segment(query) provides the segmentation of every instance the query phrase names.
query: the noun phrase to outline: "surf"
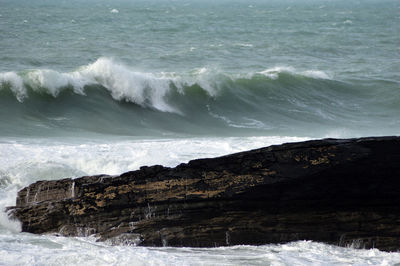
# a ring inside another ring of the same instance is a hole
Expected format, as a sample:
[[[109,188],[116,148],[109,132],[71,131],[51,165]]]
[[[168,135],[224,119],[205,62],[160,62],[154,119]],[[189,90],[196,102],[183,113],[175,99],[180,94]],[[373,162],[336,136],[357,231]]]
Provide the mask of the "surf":
[[[76,132],[85,132],[120,135],[148,136],[179,135],[273,135],[282,133],[294,136],[305,134],[312,128],[321,135],[327,135],[334,130],[344,130],[337,137],[353,134],[361,129],[372,131],[378,135],[385,134],[370,125],[390,122],[381,117],[384,112],[399,113],[400,108],[392,103],[400,98],[396,81],[371,81],[380,84],[384,84],[386,89],[377,94],[375,88],[364,80],[341,80],[334,75],[320,70],[298,70],[292,67],[273,67],[262,70],[237,73],[205,68],[192,69],[185,72],[143,72],[110,58],[102,57],[90,64],[82,66],[71,72],[64,72],[51,69],[38,69],[6,72],[0,73],[0,120],[4,126],[0,126],[0,134],[6,135],[21,134],[34,135]],[[361,122],[361,127],[351,128],[355,120]],[[399,122],[391,121],[392,128],[400,128]]]

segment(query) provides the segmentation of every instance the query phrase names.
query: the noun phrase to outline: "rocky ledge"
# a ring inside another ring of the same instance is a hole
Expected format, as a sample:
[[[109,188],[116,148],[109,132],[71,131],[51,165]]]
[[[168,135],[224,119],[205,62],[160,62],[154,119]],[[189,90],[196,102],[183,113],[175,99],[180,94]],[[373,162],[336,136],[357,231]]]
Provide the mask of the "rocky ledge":
[[[344,246],[375,248],[387,251],[396,251],[400,249],[400,137],[372,137],[357,139],[328,139],[278,145],[215,158],[194,160],[173,168],[156,165],[114,176],[101,175],[51,181],[39,181],[19,191],[16,206],[9,208],[11,216],[22,222],[22,231],[40,234],[50,233],[68,236],[80,236],[95,235],[101,241],[107,241],[112,244],[129,244],[151,246],[177,246],[208,247],[245,244],[255,245],[271,243],[281,243],[298,240],[311,240]]]

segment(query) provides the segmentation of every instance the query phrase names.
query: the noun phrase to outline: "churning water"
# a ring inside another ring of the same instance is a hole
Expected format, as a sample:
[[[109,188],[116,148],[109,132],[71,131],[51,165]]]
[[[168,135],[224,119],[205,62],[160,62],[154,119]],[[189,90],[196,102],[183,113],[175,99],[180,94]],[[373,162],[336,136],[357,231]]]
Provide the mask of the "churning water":
[[[93,174],[117,174],[151,164],[175,165],[196,158],[217,156],[278,143],[328,137],[355,137],[375,135],[400,135],[400,2],[393,0],[368,0],[362,1],[326,0],[272,1],[252,0],[183,0],[117,1],[97,0],[0,0],[0,208],[14,204],[17,191],[32,182],[43,179],[56,179]],[[387,253],[374,250],[357,250],[310,242],[295,242],[282,245],[244,246],[205,249],[185,248],[151,248],[107,245],[88,238],[69,238],[21,233],[18,223],[9,221],[5,212],[0,212],[0,264],[63,265],[89,264],[180,265],[328,265],[364,265],[369,264],[392,265],[400,262],[400,253]]]

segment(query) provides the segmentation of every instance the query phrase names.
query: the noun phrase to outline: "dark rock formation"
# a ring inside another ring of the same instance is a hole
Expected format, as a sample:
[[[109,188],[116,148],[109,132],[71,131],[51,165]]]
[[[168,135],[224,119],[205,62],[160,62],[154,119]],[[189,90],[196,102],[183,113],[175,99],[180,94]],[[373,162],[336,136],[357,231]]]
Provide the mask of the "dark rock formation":
[[[22,222],[22,231],[37,233],[54,233],[67,236],[94,235],[113,244],[133,244],[151,246],[184,246],[205,247],[226,245],[280,243],[297,240],[312,240],[345,246],[350,245],[392,251],[400,249],[400,137],[377,137],[345,140],[329,139],[279,145],[211,159],[194,160],[173,168],[159,166],[143,167],[139,170],[125,173],[119,176],[87,176],[75,179],[66,179],[54,181],[39,181],[23,189],[18,193],[17,206],[12,208],[11,214]]]

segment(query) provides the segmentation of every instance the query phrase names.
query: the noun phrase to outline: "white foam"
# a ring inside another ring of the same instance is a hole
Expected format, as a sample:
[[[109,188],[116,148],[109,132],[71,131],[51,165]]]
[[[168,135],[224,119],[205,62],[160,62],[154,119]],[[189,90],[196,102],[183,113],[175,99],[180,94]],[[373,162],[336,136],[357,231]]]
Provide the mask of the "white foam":
[[[134,71],[128,67],[111,59],[102,57],[94,63],[82,68],[79,72],[82,75],[92,81],[102,85],[109,90],[113,98],[117,100],[126,100],[143,106],[152,107],[161,111],[168,112],[179,112],[165,101],[164,97],[170,89],[170,80],[161,76],[157,76],[151,73],[138,72]]]
[[[188,72],[178,74],[171,72],[150,73],[137,71],[126,65],[109,58],[102,57],[94,62],[82,67],[75,71],[64,73],[49,69],[42,69],[30,71],[22,77],[14,72],[0,73],[0,83],[10,83],[11,89],[19,101],[23,101],[27,96],[27,90],[24,85],[24,83],[29,85],[34,91],[41,91],[57,97],[62,90],[71,87],[76,94],[85,95],[85,86],[93,84],[101,85],[109,91],[111,95],[115,100],[132,102],[141,106],[155,109],[164,112],[171,112],[181,114],[179,110],[168,102],[167,95],[175,86],[180,94],[185,94],[185,89],[195,84],[199,85],[209,96],[214,97],[218,96],[226,81],[241,78],[247,78],[251,79],[256,74],[265,76],[271,79],[277,79],[281,73],[285,73],[319,79],[331,79],[328,74],[319,70],[309,70],[301,71],[291,67],[273,67],[260,72],[245,74],[246,75],[221,73],[218,69],[202,67]],[[239,44],[247,46],[251,44]]]
[[[371,250],[360,250],[339,247],[307,241],[301,241],[278,245],[246,246],[238,246],[214,248],[181,248],[163,247],[157,248],[153,247],[109,246],[105,243],[99,243],[89,238],[69,238],[49,236],[39,236],[24,234],[19,234],[17,242],[11,236],[3,236],[0,245],[2,249],[2,260],[5,265],[23,264],[36,265],[103,265],[133,265],[155,265],[239,265],[243,264],[262,265],[382,265],[395,265],[400,259],[400,253],[391,253],[381,252],[375,249]]]
[[[276,79],[278,78],[280,73],[284,72],[288,72],[290,73],[294,72],[294,68],[290,67],[273,67],[256,73],[261,74],[267,77],[272,79]]]
[[[238,43],[236,44],[235,45],[235,46],[246,47],[253,47],[253,44],[247,43]]]
[[[276,79],[278,78],[280,73],[286,73],[308,77],[316,79],[331,79],[330,75],[329,75],[325,72],[318,70],[309,70],[301,71],[297,70],[293,67],[282,66],[278,66],[276,67],[270,68],[257,73],[257,74],[261,74],[267,77],[272,79]]]
[[[299,73],[305,76],[317,79],[331,79],[331,77],[326,73],[322,71],[316,70],[307,70]]]
[[[165,112],[173,112],[178,113],[180,111],[169,105],[165,100],[165,96],[170,89],[170,84],[175,79],[168,78],[161,74],[157,75],[152,73],[138,72],[134,71],[128,67],[109,58],[100,58],[93,63],[83,67],[74,72],[64,73],[48,69],[42,69],[30,71],[24,78],[26,83],[36,91],[41,91],[57,97],[62,90],[71,87],[76,94],[85,95],[84,87],[87,85],[96,84],[104,86],[110,93],[113,98],[117,100],[123,100],[135,103],[139,105],[156,109]],[[7,83],[19,101],[23,101],[27,96],[27,91],[22,77],[14,72],[0,73],[0,83]]]
[[[207,138],[136,140],[99,140],[75,139],[64,141],[45,139],[13,139],[0,141],[0,229],[5,228],[9,231],[14,232],[19,230],[20,224],[8,220],[7,215],[1,210],[5,207],[14,205],[17,191],[23,187],[40,180],[52,180],[66,178],[73,178],[85,175],[106,174],[113,175],[138,169],[142,166],[159,164],[172,167],[192,159],[218,156],[246,150],[285,142],[305,140],[304,138],[288,137],[248,137],[246,138]]]
[[[44,87],[47,93],[51,94],[53,97],[57,97],[57,96],[63,88],[69,87],[73,87],[75,93],[79,94],[84,95],[83,87],[92,82],[84,77],[78,72],[66,73],[60,73],[56,71],[52,70],[45,69],[43,70],[36,70],[28,73],[27,78],[31,81],[30,84],[34,90],[41,91]]]
[[[119,10],[115,9],[113,9],[109,12],[112,13],[116,14],[119,13]]]
[[[11,90],[14,94],[16,97],[18,101],[22,102],[25,97],[27,97],[27,92],[25,87],[24,86],[22,78],[14,72],[2,72],[4,73],[0,73],[0,89],[5,85],[9,85]]]
[[[203,67],[204,68],[200,68],[196,70],[195,71],[196,74],[199,75],[207,73],[208,69],[207,71],[207,68]]]
[[[9,265],[19,264],[46,265],[52,264],[74,265],[78,264],[91,265],[131,265],[133,260],[135,265],[233,265],[249,262],[258,265],[391,265],[400,261],[400,253],[387,253],[376,250],[357,250],[350,248],[344,248],[306,241],[301,241],[280,245],[248,246],[240,246],[213,248],[154,248],[123,246],[110,246],[105,243],[96,242],[94,238],[69,238],[21,233],[19,224],[8,220],[6,214],[0,212],[0,250],[2,263]],[[101,140],[70,139],[64,141],[48,139],[2,139],[0,143],[0,173],[7,175],[10,182],[0,187],[0,207],[14,205],[17,189],[40,179],[56,179],[83,174],[117,174],[125,171],[137,169],[142,165],[161,164],[168,166],[173,166],[194,158],[211,157],[285,142],[306,140],[304,138],[282,137],[250,137],[246,138],[202,138],[180,139],[130,140],[119,139]]]
[[[145,140],[114,140],[110,141],[80,140],[69,141],[41,140],[23,140],[3,141],[0,145],[0,172],[4,173],[11,184],[21,187],[41,179],[58,179],[68,177],[77,177],[82,175],[105,174],[113,175],[136,169],[144,165],[161,164],[167,166],[173,166],[197,158],[218,156],[279,143],[304,140],[306,138],[288,137],[277,137],[215,138],[167,139]]]
[[[6,232],[11,233],[16,233],[21,231],[21,225],[19,221],[13,220],[9,220],[8,215],[5,211],[5,207],[10,206],[14,206],[16,202],[15,203],[16,199],[17,187],[12,185],[11,186],[10,185],[6,191],[5,189],[0,187],[0,232],[6,230]],[[0,176],[0,178],[4,178],[2,177]]]
[[[199,69],[195,72],[194,81],[193,79],[192,83],[196,83],[212,97],[216,97],[220,91],[220,87],[216,83],[216,79],[215,79],[218,73],[219,72],[213,69],[209,69],[204,67]],[[187,80],[186,83],[188,83]]]
[[[214,69],[202,68],[178,75],[173,72],[168,72],[152,73],[136,71],[130,67],[125,65],[110,58],[102,57],[92,63],[84,66],[73,72],[64,73],[49,69],[41,69],[28,72],[23,78],[14,72],[0,73],[0,82],[4,82],[10,83],[11,88],[18,99],[22,102],[27,96],[26,88],[23,81],[36,91],[41,91],[57,97],[62,90],[68,88],[72,88],[74,92],[81,95],[85,95],[84,86],[94,84],[101,85],[107,89],[115,100],[132,102],[142,106],[156,109],[165,112],[181,113],[179,110],[167,102],[166,96],[171,89],[172,84],[177,88],[180,93],[185,94],[184,88],[197,84],[211,97],[216,97],[220,91],[218,82],[216,78],[219,72]]]

